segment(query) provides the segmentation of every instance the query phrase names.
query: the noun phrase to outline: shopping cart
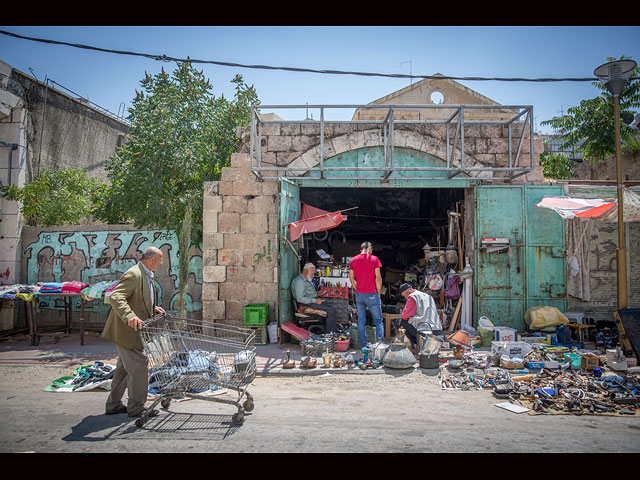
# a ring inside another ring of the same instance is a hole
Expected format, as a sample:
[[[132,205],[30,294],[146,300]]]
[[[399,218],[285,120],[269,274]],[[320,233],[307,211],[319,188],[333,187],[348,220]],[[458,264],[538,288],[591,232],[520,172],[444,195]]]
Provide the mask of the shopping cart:
[[[168,408],[172,398],[188,397],[234,405],[239,409],[232,417],[233,424],[242,424],[245,412],[251,412],[254,407],[253,397],[247,392],[246,387],[256,376],[255,348],[255,332],[251,329],[174,317],[168,314],[158,314],[145,321],[140,332],[150,371],[149,386],[160,393],[154,402],[136,422],[136,426],[142,427],[158,402],[164,408]],[[211,395],[211,389],[224,388],[236,391],[238,396],[235,400]],[[246,400],[241,404],[242,397]]]

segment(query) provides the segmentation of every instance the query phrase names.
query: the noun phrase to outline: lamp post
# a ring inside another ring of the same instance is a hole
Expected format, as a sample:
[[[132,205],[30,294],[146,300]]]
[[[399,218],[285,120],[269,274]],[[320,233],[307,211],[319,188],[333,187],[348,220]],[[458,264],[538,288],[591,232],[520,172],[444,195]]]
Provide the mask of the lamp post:
[[[593,73],[611,94],[614,101],[614,118],[616,158],[617,186],[618,212],[618,247],[616,251],[617,271],[618,310],[626,309],[628,304],[627,289],[627,276],[626,253],[624,234],[623,205],[623,188],[621,166],[620,141],[620,114],[619,99],[624,87],[637,65],[633,60],[626,59],[609,62],[596,68]]]

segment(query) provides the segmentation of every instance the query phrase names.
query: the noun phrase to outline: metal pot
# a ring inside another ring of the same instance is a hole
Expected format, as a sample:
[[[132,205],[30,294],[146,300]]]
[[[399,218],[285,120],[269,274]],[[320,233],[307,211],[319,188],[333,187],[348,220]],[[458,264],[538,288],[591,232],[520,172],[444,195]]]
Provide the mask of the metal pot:
[[[381,363],[384,361],[384,358],[387,354],[390,348],[388,344],[382,343],[377,343],[377,344],[373,346],[373,359]]]
[[[420,368],[427,369],[435,369],[439,368],[439,354],[429,354],[421,353],[419,357],[419,364]]]

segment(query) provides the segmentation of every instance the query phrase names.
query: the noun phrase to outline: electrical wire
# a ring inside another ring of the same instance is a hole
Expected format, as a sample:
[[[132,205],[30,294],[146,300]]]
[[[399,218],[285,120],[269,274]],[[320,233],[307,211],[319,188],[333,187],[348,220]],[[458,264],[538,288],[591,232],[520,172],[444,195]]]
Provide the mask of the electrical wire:
[[[521,82],[588,82],[598,81],[597,78],[524,78],[519,77],[511,78],[467,76],[462,77],[439,75],[424,75],[390,74],[367,72],[318,69],[261,65],[252,65],[211,60],[192,59],[188,57],[185,59],[161,55],[111,49],[47,39],[29,37],[1,30],[1,34],[21,39],[56,45],[61,45],[116,54],[138,56],[158,61],[169,62],[207,64],[253,69],[278,70],[302,73],[311,73],[341,75],[348,75],[397,78],[408,78],[440,80],[444,79],[464,81],[498,81]],[[629,80],[639,79],[634,77]]]

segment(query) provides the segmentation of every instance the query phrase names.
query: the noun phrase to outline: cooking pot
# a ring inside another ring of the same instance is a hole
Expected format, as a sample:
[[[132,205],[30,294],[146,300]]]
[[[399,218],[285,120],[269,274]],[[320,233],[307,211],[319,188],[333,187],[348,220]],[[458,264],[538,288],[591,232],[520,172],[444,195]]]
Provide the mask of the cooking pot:
[[[391,368],[401,369],[410,368],[415,364],[416,359],[405,342],[405,330],[402,328],[398,328],[398,333],[391,344],[387,353],[384,358],[384,366]]]
[[[381,363],[383,362],[384,358],[388,352],[389,350],[389,345],[381,342],[378,343],[372,346],[373,348],[373,359]]]

